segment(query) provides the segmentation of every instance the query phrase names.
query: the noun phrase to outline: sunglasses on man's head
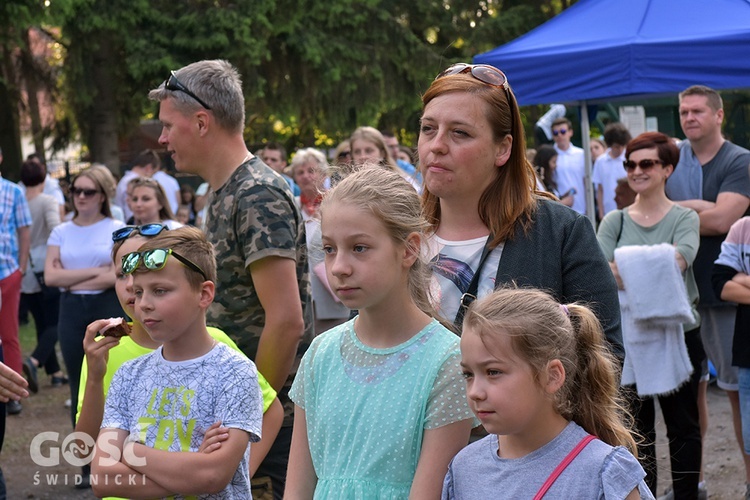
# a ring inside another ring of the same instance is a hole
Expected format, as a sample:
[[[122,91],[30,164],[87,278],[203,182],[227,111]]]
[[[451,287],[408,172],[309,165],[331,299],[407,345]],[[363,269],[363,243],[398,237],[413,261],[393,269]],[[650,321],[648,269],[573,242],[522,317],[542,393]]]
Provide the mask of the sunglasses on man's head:
[[[338,154],[338,158],[341,159],[351,156],[351,152],[349,151],[343,151]]]
[[[191,91],[183,84],[178,80],[176,76],[174,71],[171,71],[171,75],[164,83],[165,89],[172,91],[179,91],[184,93],[196,100],[203,107],[207,110],[211,110],[211,107],[209,106],[201,99]]]
[[[637,165],[643,171],[649,170],[658,164],[663,164],[662,160],[654,159],[644,159],[636,163],[636,162],[631,160],[627,160],[622,163],[626,171],[630,172],[634,171]]]
[[[168,227],[160,223],[151,223],[146,225],[136,226],[132,225],[123,227],[116,230],[112,233],[112,239],[114,243],[128,238],[134,234],[139,234],[145,236],[155,236],[168,229]]]
[[[74,187],[70,190],[73,197],[77,197],[81,195],[85,198],[90,198],[101,192],[96,189],[86,189]]]
[[[552,132],[553,136],[564,135],[569,131],[567,129],[563,128],[564,129],[554,130]]]
[[[192,270],[202,275],[203,279],[208,281],[208,278],[202,269],[188,259],[182,256],[170,249],[153,249],[140,252],[132,252],[122,257],[122,272],[127,275],[133,273],[139,266],[142,261],[146,270],[158,271],[165,267],[169,255],[173,255],[176,259]]]

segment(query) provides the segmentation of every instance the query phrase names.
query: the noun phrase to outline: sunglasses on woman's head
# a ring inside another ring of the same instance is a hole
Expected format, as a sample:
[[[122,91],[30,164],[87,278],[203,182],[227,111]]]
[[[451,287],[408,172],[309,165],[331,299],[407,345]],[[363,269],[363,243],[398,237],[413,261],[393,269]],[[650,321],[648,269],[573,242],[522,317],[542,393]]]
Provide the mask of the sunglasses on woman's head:
[[[630,160],[623,161],[623,165],[626,171],[630,172],[635,170],[637,165],[643,171],[649,170],[658,164],[663,164],[662,160],[654,159],[644,159],[637,162]]]
[[[164,230],[168,230],[168,227],[160,223],[152,223],[139,226],[126,226],[115,230],[112,234],[112,239],[114,243],[128,238],[134,234],[139,234],[145,236],[155,236],[159,234]]]
[[[182,256],[170,249],[156,249],[146,250],[142,252],[132,252],[122,257],[122,272],[127,275],[133,273],[139,266],[142,261],[146,270],[158,271],[165,267],[169,255],[173,255],[176,259],[192,270],[202,275],[207,282],[208,278],[202,269],[188,259]]]
[[[509,90],[507,78],[503,72],[492,66],[480,64],[481,65],[474,65],[463,63],[459,63],[451,66],[437,75],[436,80],[446,76],[455,75],[465,73],[470,73],[476,79],[491,86],[497,87],[501,87],[507,91]]]
[[[101,192],[96,189],[88,189],[73,187],[71,189],[71,193],[74,198],[83,195],[84,198],[90,198]]]
[[[510,89],[506,75],[500,70],[493,66],[481,64],[477,65],[462,63],[458,63],[449,67],[437,75],[436,80],[453,75],[468,73],[475,79],[489,86],[494,87],[503,88],[505,92],[508,105],[512,107],[512,102],[510,94]]]

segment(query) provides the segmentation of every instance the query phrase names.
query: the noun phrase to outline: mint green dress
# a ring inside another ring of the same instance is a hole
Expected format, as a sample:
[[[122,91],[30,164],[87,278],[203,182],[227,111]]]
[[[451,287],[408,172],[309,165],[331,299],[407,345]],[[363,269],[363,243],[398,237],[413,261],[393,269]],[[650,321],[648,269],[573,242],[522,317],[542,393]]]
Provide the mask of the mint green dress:
[[[375,349],[361,343],[354,332],[354,319],[326,332],[315,339],[303,358],[289,397],[305,411],[310,452],[318,480],[314,499],[342,498],[353,499],[408,499],[421,450],[424,431],[473,418],[467,403],[460,365],[459,338],[434,320],[416,335],[401,345],[386,349]]]

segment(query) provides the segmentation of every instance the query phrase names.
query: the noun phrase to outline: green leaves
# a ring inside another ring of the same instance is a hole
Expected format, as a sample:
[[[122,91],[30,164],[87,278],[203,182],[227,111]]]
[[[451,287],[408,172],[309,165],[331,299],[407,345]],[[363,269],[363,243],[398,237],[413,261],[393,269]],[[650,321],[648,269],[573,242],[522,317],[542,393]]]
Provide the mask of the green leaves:
[[[347,136],[355,127],[367,124],[415,133],[421,105],[419,97],[439,70],[456,61],[470,61],[473,55],[499,45],[531,29],[572,2],[557,0],[417,0],[206,0],[50,0],[47,8],[43,0],[6,0],[0,4],[0,43],[7,47],[15,45],[15,26],[44,25],[60,26],[65,52],[64,94],[87,143],[102,131],[92,126],[94,117],[112,114],[119,135],[130,135],[143,116],[155,114],[155,105],[147,100],[147,91],[159,84],[170,70],[200,59],[225,58],[233,63],[243,76],[249,124],[246,140],[250,143],[281,139],[289,148]]]

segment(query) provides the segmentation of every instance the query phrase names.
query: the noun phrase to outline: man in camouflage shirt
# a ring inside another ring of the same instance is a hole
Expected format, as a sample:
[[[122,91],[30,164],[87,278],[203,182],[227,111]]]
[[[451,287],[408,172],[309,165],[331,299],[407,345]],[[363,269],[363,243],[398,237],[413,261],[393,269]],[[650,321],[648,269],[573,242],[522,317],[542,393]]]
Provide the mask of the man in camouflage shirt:
[[[276,390],[285,409],[284,424],[268,455],[253,479],[253,498],[263,498],[282,497],[292,431],[292,405],[287,394],[299,361],[311,340],[313,324],[303,222],[288,185],[281,177],[248,151],[242,135],[244,124],[244,101],[239,73],[227,61],[214,60],[196,62],[176,71],[158,88],[151,91],[149,97],[160,102],[159,117],[164,129],[158,141],[168,149],[178,171],[197,174],[207,181],[213,193],[208,203],[205,227],[207,237],[214,245],[218,267],[216,296],[207,316],[208,323],[225,331],[256,364],[258,369]]]

